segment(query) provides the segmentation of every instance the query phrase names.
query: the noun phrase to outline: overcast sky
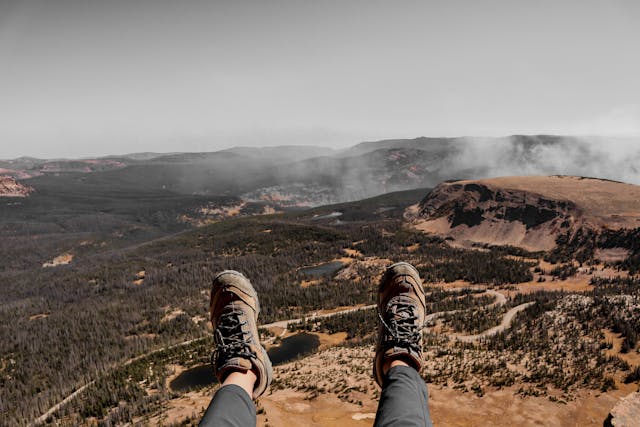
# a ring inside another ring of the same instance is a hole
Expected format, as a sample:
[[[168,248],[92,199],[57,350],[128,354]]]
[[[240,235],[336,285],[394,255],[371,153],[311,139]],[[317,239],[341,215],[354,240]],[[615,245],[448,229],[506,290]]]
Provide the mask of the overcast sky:
[[[390,137],[536,133],[640,135],[640,2],[636,0],[550,0],[334,1],[44,0],[0,0],[0,159],[26,155],[45,157],[84,156],[144,151],[210,151],[235,145],[315,144],[337,146]]]

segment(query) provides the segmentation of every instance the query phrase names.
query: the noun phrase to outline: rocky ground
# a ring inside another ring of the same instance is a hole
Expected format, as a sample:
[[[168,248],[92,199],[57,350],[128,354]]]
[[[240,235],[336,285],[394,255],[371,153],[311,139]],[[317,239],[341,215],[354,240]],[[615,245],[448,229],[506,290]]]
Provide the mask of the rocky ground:
[[[4,176],[0,175],[0,197],[27,197],[30,193],[34,191],[33,188],[18,182],[13,178],[8,176]]]

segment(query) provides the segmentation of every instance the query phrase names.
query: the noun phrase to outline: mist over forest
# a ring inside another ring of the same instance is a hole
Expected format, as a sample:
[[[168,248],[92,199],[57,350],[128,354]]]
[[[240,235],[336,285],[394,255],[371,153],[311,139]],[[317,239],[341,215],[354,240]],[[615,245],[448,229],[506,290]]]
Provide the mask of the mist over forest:
[[[632,138],[597,138],[539,135],[529,136],[515,135],[501,138],[476,137],[395,139],[361,143],[346,149],[338,150],[315,146],[239,147],[215,152],[158,154],[148,153],[117,155],[95,160],[43,160],[24,158],[0,162],[0,172],[22,180],[36,189],[56,184],[69,189],[79,187],[101,191],[105,187],[142,191],[165,191],[180,194],[207,196],[236,196],[249,201],[271,201],[286,206],[297,205],[312,206],[356,200],[389,192],[434,186],[443,180],[522,175],[571,175],[593,177],[640,184],[640,141]]]

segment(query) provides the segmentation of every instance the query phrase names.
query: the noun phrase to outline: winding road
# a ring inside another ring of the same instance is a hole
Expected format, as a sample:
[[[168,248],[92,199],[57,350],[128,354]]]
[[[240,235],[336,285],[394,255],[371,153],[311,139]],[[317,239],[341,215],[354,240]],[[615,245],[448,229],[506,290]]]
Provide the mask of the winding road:
[[[493,327],[478,334],[472,335],[450,335],[450,337],[463,342],[474,342],[479,340],[479,339],[495,335],[503,331],[508,328],[511,324],[516,314],[522,311],[528,307],[534,304],[536,302],[529,302],[517,306],[510,309],[504,316],[500,324],[500,325]]]
[[[465,342],[474,342],[486,337],[492,336],[508,328],[516,314],[535,303],[533,302],[528,302],[512,308],[504,315],[500,325],[491,328],[478,334],[472,335],[464,335],[446,334],[449,338]],[[311,321],[354,312],[361,310],[367,310],[374,309],[376,304],[363,306],[325,313],[318,313],[316,312],[304,317],[285,320],[259,325],[259,328],[283,328],[283,335],[290,325],[300,323],[304,320]],[[30,426],[37,426],[46,422],[47,418],[51,417],[60,409],[79,395],[90,386],[95,383],[95,380],[85,384],[66,397],[32,422]],[[120,364],[125,366],[134,362],[168,349],[183,347],[198,341],[206,339],[202,337],[189,340],[151,351],[129,359],[122,364]],[[494,290],[488,289],[484,294],[493,296],[497,299],[486,307],[500,306],[505,304],[507,300],[504,295]],[[439,317],[457,312],[462,310],[452,310],[433,313],[426,316],[425,323],[433,321]]]
[[[332,317],[338,315],[346,314],[354,312],[361,310],[367,310],[375,308],[377,306],[374,304],[369,305],[351,308],[346,309],[332,312],[324,313],[320,313],[314,312],[309,315],[302,318],[298,318],[279,321],[267,324],[259,325],[259,329],[265,329],[277,327],[278,328],[283,328],[283,332],[281,333],[281,337],[285,333],[289,325],[300,323],[304,320],[311,321],[319,319]]]

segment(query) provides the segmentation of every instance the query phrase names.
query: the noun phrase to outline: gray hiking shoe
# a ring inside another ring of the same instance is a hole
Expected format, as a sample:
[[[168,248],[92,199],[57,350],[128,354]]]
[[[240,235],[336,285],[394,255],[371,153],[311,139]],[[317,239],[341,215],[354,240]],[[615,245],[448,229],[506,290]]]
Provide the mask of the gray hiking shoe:
[[[387,269],[381,280],[378,293],[378,301],[379,331],[373,369],[374,377],[379,386],[383,385],[383,368],[386,361],[399,359],[420,371],[422,364],[422,331],[425,321],[426,303],[424,291],[418,271],[410,264],[402,262],[394,264]]]
[[[257,325],[257,319],[260,309],[257,293],[247,278],[237,271],[228,270],[220,273],[214,278],[211,291],[210,312],[214,335],[214,351],[212,355],[212,363],[216,377],[222,383],[228,374],[235,371],[246,372],[253,369],[257,376],[257,380],[253,392],[253,399],[257,398],[265,392],[273,377],[271,362],[264,348],[260,343]]]

